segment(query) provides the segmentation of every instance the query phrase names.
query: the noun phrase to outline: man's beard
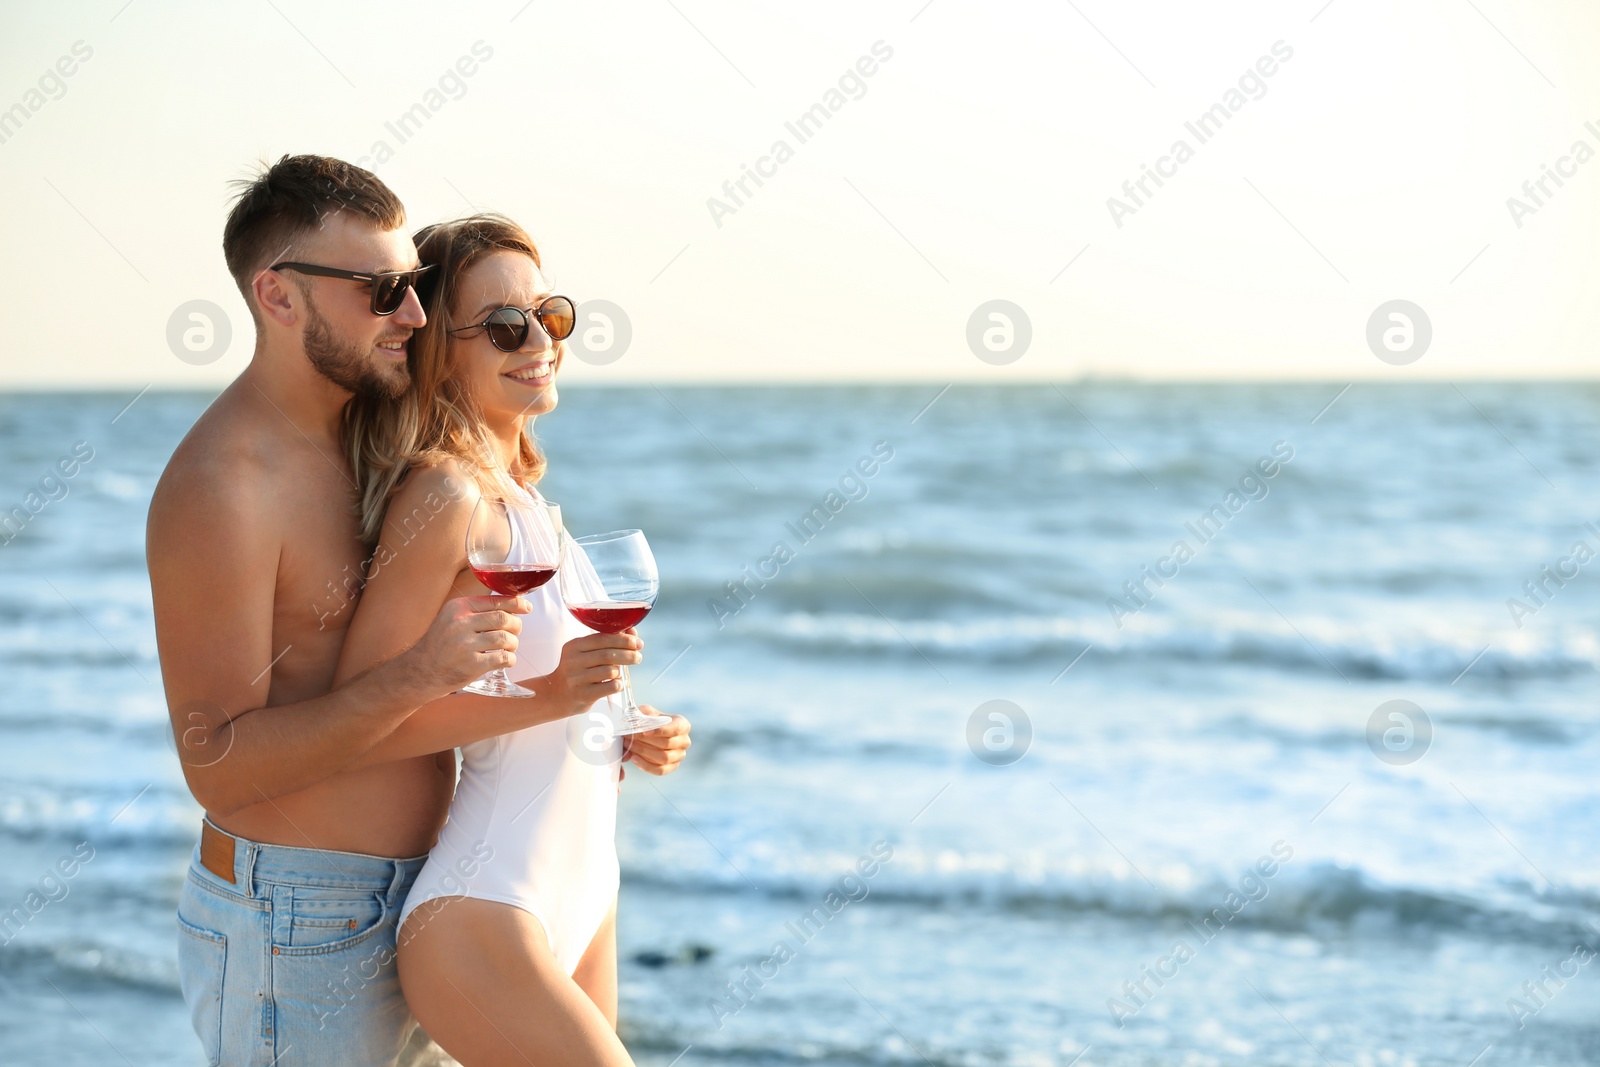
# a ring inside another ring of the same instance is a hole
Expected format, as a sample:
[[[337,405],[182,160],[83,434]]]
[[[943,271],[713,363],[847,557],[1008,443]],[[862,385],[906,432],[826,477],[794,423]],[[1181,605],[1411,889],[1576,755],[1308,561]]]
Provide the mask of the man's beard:
[[[359,347],[335,336],[328,322],[310,300],[307,293],[307,318],[303,341],[305,352],[313,368],[325,379],[355,396],[392,400],[402,395],[409,384],[410,377],[407,365],[403,362],[391,365],[377,363]]]

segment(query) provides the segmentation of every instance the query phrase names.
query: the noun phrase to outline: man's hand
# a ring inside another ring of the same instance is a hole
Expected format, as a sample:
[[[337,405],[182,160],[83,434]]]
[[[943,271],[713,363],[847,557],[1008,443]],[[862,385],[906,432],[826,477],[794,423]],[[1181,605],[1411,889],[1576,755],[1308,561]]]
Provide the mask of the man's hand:
[[[445,602],[424,636],[407,653],[417,680],[429,693],[432,699],[451,693],[493,669],[513,666],[522,621],[516,616],[530,611],[530,604],[521,597],[485,596],[454,598]]]
[[[673,714],[670,723],[652,730],[623,737],[623,762],[631,761],[647,772],[657,776],[666,775],[677,769],[683,760],[690,746],[690,723],[684,716]],[[645,714],[660,714],[654,707],[640,704],[640,711]]]

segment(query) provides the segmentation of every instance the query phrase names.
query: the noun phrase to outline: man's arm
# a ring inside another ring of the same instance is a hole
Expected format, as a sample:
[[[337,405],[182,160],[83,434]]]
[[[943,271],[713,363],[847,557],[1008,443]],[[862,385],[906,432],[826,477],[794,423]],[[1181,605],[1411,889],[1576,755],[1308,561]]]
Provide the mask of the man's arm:
[[[378,665],[328,695],[267,708],[272,662],[280,651],[272,648],[273,606],[282,536],[269,495],[259,492],[268,474],[234,470],[227,477],[188,468],[165,475],[151,504],[147,550],[163,679],[185,778],[197,801],[211,813],[225,815],[263,800],[298,791],[345,769],[424,702],[452,690],[486,670],[513,663],[515,642],[505,601],[469,600],[446,605],[416,650]]]
[[[390,660],[415,642],[427,627],[435,606],[451,596],[480,595],[483,589],[466,571],[465,534],[479,494],[467,474],[452,465],[414,470],[389,505],[391,514],[408,515],[432,501],[444,502],[426,523],[400,543],[388,540],[389,527],[377,551],[378,568],[366,584],[345,639],[335,683]],[[429,701],[351,763],[354,768],[443,751],[574,714],[620,688],[615,665],[638,663],[642,641],[635,635],[590,634],[567,643],[555,672],[526,682],[537,696],[513,699],[454,693]]]

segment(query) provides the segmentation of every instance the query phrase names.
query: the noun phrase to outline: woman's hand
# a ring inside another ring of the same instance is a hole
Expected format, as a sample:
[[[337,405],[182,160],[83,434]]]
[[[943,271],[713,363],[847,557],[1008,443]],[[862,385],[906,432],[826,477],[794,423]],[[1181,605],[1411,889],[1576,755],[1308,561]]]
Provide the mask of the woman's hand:
[[[647,772],[661,777],[675,771],[684,759],[691,744],[690,735],[691,725],[684,716],[673,714],[670,723],[649,731],[623,736],[623,762],[631,761]],[[641,712],[648,715],[661,714],[652,705],[640,705]]]
[[[559,664],[551,674],[528,681],[528,685],[555,710],[557,718],[564,718],[584,711],[600,700],[622,690],[621,670],[624,665],[635,665],[641,662],[642,638],[630,633],[611,634],[595,633],[571,640],[563,646]]]

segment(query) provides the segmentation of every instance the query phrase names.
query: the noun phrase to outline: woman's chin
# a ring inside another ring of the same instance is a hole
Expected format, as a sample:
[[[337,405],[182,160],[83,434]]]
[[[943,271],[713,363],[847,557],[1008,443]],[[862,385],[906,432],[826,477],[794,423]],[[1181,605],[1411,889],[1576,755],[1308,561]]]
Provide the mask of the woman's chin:
[[[522,388],[514,391],[515,395],[509,392],[504,397],[504,410],[509,414],[530,417],[548,412],[556,407],[558,396],[554,381],[535,390]]]

